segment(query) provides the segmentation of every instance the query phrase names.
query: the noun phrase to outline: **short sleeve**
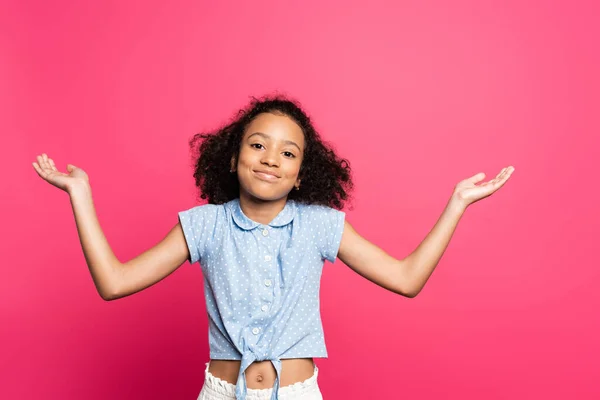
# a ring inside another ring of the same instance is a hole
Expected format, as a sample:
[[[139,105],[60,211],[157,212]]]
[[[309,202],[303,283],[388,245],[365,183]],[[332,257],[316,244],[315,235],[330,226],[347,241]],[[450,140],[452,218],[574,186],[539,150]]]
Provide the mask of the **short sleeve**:
[[[178,212],[178,216],[187,244],[190,256],[188,259],[191,265],[201,260],[205,252],[206,247],[215,229],[216,217],[216,209],[215,205],[209,204],[205,204],[183,211]]]
[[[328,207],[322,207],[319,217],[321,222],[321,228],[317,235],[318,245],[321,251],[322,258],[334,263],[336,259],[340,245],[343,231],[344,229],[345,213],[336,209]]]

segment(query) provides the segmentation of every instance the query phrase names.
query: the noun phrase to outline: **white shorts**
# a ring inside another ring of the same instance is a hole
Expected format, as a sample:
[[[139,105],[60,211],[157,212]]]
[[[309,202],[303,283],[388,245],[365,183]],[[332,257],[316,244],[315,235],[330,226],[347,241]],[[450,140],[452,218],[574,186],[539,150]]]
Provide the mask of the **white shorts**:
[[[304,381],[295,383],[291,385],[280,387],[278,393],[280,400],[323,400],[317,380],[318,374],[318,369],[315,363],[315,367],[313,376]],[[198,400],[235,400],[235,391],[236,385],[233,384],[214,376],[208,371],[210,362],[207,362],[205,372],[205,380],[203,386],[199,395]],[[270,400],[274,388],[258,389],[247,388],[247,400]]]

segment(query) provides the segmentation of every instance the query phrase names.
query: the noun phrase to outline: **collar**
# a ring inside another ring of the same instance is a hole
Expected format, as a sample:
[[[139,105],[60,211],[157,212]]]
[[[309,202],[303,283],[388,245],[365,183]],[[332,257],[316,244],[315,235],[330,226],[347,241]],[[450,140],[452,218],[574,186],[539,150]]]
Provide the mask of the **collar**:
[[[229,205],[233,219],[239,227],[245,230],[251,230],[262,224],[252,220],[244,214],[241,208],[239,198],[237,198],[230,201]],[[294,200],[287,200],[285,206],[279,213],[268,225],[272,227],[280,227],[289,224],[295,217],[297,206]]]

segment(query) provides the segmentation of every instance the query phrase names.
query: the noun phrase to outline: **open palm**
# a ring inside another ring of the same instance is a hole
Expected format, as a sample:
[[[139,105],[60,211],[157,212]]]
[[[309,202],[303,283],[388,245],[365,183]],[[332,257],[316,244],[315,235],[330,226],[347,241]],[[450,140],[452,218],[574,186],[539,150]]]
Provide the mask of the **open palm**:
[[[37,156],[37,162],[32,162],[33,166],[40,177],[53,185],[64,191],[69,192],[78,182],[82,181],[89,182],[88,174],[82,169],[70,164],[67,165],[68,174],[59,171],[56,167],[53,160],[44,153]]]
[[[478,185],[475,184],[485,179],[485,173],[479,173],[458,183],[455,188],[454,195],[463,203],[465,207],[491,195],[503,186],[507,181],[515,169],[512,165],[501,170],[499,174],[493,179]]]

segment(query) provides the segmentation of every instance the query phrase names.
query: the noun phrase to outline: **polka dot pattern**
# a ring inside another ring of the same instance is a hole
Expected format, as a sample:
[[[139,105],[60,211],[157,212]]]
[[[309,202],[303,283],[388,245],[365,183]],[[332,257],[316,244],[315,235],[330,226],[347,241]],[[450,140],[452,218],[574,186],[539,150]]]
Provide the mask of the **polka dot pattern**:
[[[322,269],[325,260],[332,262],[336,259],[344,226],[345,213],[327,206],[305,204],[288,200],[283,210],[267,225],[253,221],[243,213],[238,198],[220,205],[205,204],[178,213],[189,251],[191,265],[199,261],[204,277],[204,289],[209,325],[210,359],[242,360],[236,388],[236,399],[246,399],[245,369],[254,361],[271,360],[278,374],[271,399],[277,399],[282,358],[328,357],[320,314],[319,292]]]

